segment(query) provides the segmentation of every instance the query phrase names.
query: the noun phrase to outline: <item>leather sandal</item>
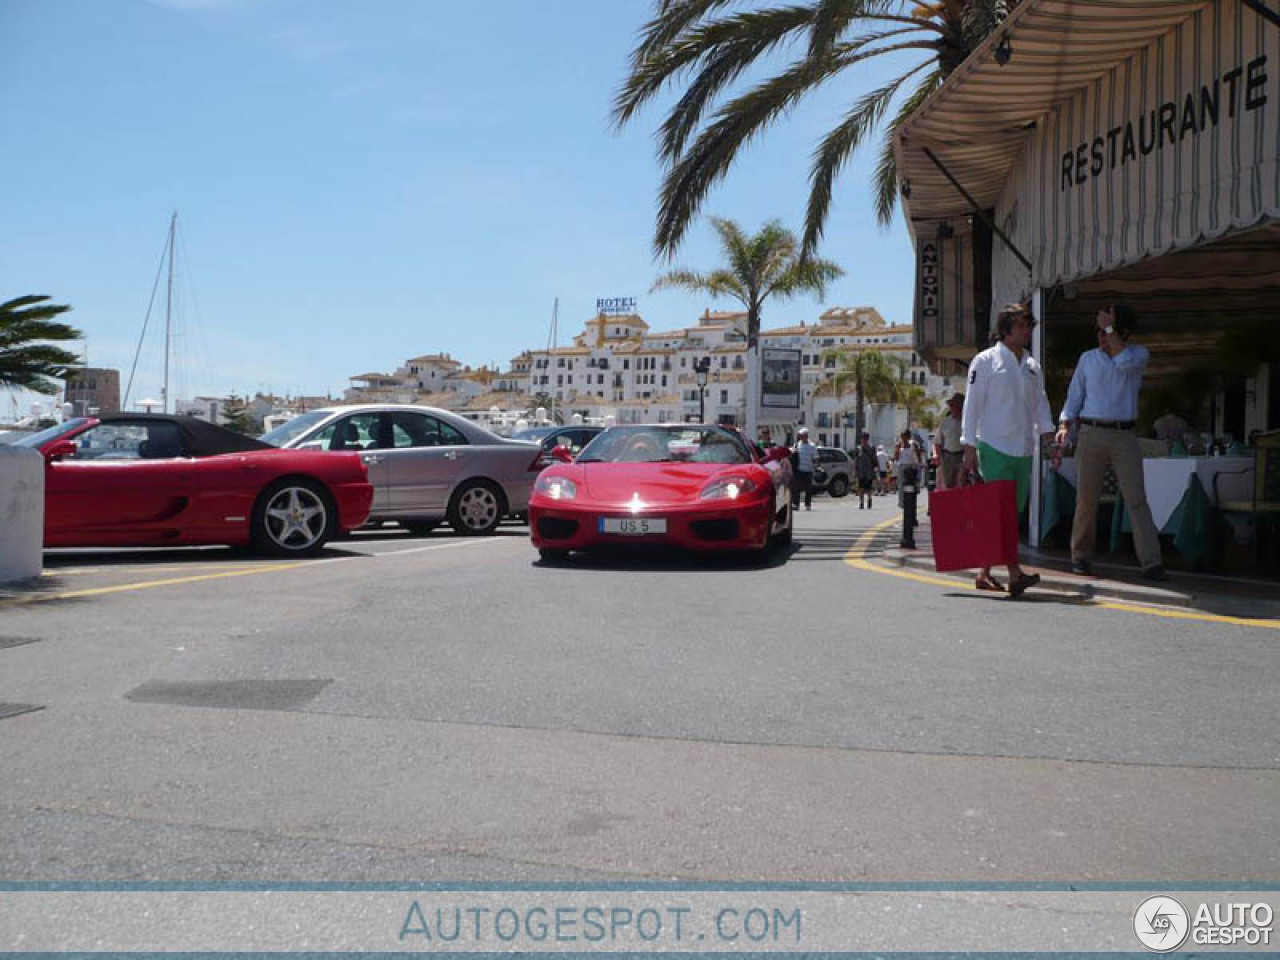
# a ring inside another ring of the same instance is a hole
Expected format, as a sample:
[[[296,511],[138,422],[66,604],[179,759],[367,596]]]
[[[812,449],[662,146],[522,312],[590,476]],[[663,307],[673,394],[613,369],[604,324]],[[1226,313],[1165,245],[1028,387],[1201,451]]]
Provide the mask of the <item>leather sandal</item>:
[[[1018,597],[1028,589],[1036,585],[1040,582],[1041,578],[1039,574],[1023,574],[1010,584],[1009,591],[1011,597]]]
[[[994,592],[1005,592],[1005,586],[993,577],[988,575],[978,575],[975,580],[975,589]]]

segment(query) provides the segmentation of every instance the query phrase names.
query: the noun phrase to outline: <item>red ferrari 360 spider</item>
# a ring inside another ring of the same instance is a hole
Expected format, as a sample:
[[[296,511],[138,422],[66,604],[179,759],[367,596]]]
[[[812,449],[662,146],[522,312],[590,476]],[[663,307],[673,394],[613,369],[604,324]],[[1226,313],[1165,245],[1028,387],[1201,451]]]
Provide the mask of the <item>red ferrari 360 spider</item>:
[[[118,414],[70,420],[18,442],[40,450],[46,458],[45,547],[134,546],[214,544],[249,545],[274,555],[306,555],[318,551],[333,535],[361,526],[369,515],[374,491],[359,455],[283,450],[193,418],[162,415]]]
[[[761,454],[734,431],[711,425],[647,425],[612,427],[594,439],[570,462],[555,463],[539,474],[529,506],[531,539],[544,561],[562,560],[571,551],[635,542],[659,542],[696,550],[766,550],[771,543],[788,542],[792,535],[791,474],[784,447]],[[570,460],[567,451],[557,448],[559,460]]]

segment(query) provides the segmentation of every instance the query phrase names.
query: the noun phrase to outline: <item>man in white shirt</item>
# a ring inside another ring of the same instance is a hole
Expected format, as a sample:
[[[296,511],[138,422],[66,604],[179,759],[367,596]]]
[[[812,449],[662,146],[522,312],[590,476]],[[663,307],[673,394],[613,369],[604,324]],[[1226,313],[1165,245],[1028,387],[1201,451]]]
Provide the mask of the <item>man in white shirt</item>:
[[[797,444],[792,456],[793,461],[794,485],[792,497],[793,510],[799,507],[801,496],[803,495],[806,510],[811,510],[813,491],[813,475],[816,464],[817,447],[809,441],[808,429],[801,427],[797,434]]]
[[[1018,512],[1025,507],[1029,491],[1032,463],[1040,435],[1053,432],[1053,424],[1041,368],[1029,352],[1035,322],[1027,305],[1013,304],[1003,307],[997,316],[997,344],[977,355],[969,366],[969,387],[962,414],[963,470],[970,472],[977,470],[986,481],[1007,479],[1015,481]],[[1010,596],[1017,596],[1040,581],[1038,575],[1024,573],[1015,560],[1008,565]],[[978,589],[1002,591],[1006,588],[992,577],[988,567],[979,572],[975,585]]]
[[[1146,500],[1142,456],[1135,428],[1138,410],[1138,394],[1150,354],[1144,346],[1128,343],[1137,320],[1133,310],[1120,303],[1101,309],[1095,320],[1099,347],[1082,353],[1070,384],[1057,435],[1058,444],[1066,443],[1072,423],[1080,425],[1076,445],[1076,507],[1071,536],[1072,572],[1089,576],[1096,540],[1096,515],[1106,469],[1111,464],[1132,523],[1135,548],[1145,579],[1166,581],[1158,535]]]

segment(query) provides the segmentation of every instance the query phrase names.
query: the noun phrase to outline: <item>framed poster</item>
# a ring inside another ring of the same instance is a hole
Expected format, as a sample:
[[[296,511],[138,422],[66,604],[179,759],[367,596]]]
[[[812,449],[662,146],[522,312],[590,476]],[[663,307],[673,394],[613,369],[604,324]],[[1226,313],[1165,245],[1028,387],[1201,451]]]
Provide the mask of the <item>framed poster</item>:
[[[761,408],[799,410],[801,406],[801,350],[792,349],[763,347],[761,351],[762,363],[761,394]]]

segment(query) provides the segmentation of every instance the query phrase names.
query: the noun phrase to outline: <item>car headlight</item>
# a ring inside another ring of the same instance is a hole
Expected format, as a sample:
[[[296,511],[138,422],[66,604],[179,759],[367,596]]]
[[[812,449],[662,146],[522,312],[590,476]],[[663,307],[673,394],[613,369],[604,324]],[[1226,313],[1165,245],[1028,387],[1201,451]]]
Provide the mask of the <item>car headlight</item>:
[[[576,485],[568,478],[561,476],[553,476],[549,477],[539,477],[535,483],[535,490],[555,500],[567,500],[576,498]]]
[[[756,484],[748,478],[743,476],[729,476],[720,478],[707,485],[699,495],[701,499],[736,499],[756,488]]]

